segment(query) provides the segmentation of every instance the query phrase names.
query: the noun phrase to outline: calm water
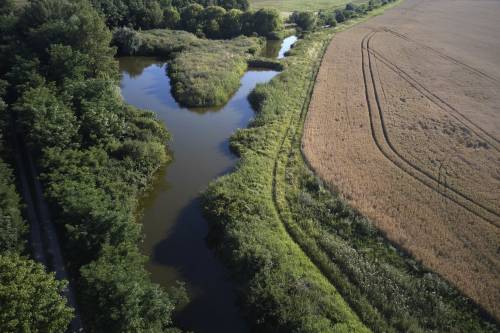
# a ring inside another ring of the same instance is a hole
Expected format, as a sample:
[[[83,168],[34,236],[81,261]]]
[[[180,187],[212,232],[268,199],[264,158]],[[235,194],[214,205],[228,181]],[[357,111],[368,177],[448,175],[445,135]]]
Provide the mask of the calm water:
[[[208,225],[201,212],[199,195],[213,179],[230,171],[238,160],[229,150],[228,139],[235,130],[246,126],[254,113],[246,98],[256,84],[270,81],[278,72],[266,70],[250,70],[241,78],[241,87],[224,107],[215,109],[189,109],[180,107],[171,94],[170,80],[166,74],[166,64],[153,58],[139,57],[120,58],[120,69],[122,73],[121,89],[124,99],[130,104],[154,111],[166,124],[173,137],[170,146],[174,159],[158,176],[153,191],[142,201],[143,215],[142,221],[145,238],[142,252],[150,257],[148,268],[154,281],[168,288],[178,280],[186,282],[191,301],[176,317],[176,322],[181,328],[202,333],[247,332],[248,328],[236,307],[236,297],[229,273],[206,243]]]
[[[283,40],[267,41],[266,46],[263,51],[262,55],[269,58],[274,58],[281,59],[285,57],[286,52],[288,52],[291,48],[298,38],[295,36],[289,36]]]

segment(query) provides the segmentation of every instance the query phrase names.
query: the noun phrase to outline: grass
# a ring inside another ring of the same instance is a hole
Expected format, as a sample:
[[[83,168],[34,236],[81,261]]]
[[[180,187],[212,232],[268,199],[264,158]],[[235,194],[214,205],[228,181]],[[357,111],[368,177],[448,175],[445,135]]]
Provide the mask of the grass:
[[[177,101],[184,106],[193,107],[200,107],[217,106],[225,104],[240,85],[240,80],[248,67],[248,61],[264,47],[264,41],[258,38],[241,36],[230,40],[217,40],[201,39],[188,32],[158,29],[139,32],[133,32],[136,45],[135,55],[156,56],[162,56],[170,59],[169,68],[169,75],[172,81],[172,92]],[[129,56],[133,53],[124,53]]]
[[[300,147],[302,128],[318,66],[325,47],[334,33],[358,22],[352,20],[346,25],[311,33],[297,43],[286,60],[284,71],[268,84],[258,86],[250,98],[258,113],[249,128],[240,130],[231,138],[232,149],[242,157],[236,171],[215,181],[205,193],[204,207],[211,224],[211,241],[232,270],[243,290],[243,303],[244,311],[258,332],[358,332],[372,330],[376,332],[421,332],[425,331],[492,332],[498,331],[498,327],[484,319],[478,309],[437,275],[427,271],[419,264],[388,242],[372,225],[369,221],[352,209],[334,193],[330,193],[310,171],[302,158]],[[377,9],[371,15],[381,14],[382,9]]]
[[[346,0],[280,0],[250,0],[251,7],[255,9],[266,8],[270,8],[275,9],[279,11],[288,13],[293,11],[298,10],[302,11],[307,10],[317,11],[321,9],[331,9],[341,7],[350,2],[359,3],[363,1],[357,0],[352,1]]]

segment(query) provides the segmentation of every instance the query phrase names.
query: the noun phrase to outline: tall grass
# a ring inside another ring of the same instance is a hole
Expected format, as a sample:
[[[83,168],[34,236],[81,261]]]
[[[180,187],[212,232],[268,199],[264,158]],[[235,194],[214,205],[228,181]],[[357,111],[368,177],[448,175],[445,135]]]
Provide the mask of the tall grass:
[[[177,101],[184,106],[196,107],[207,106],[217,106],[225,104],[231,96],[239,87],[241,78],[248,67],[248,60],[258,54],[264,45],[264,41],[258,38],[241,36],[230,40],[212,40],[198,38],[194,35],[185,31],[163,30],[136,31],[128,30],[125,35],[121,29],[115,32],[114,44],[118,46],[121,55],[141,55],[165,57],[170,60],[169,67],[169,75],[172,81],[172,92]]]
[[[371,330],[378,332],[496,332],[499,328],[484,318],[479,309],[441,278],[426,269],[391,244],[373,227],[372,223],[348,206],[338,195],[327,190],[309,170],[302,158],[300,147],[303,123],[314,78],[321,55],[334,32],[347,27],[343,25],[338,28],[321,30],[310,34],[297,43],[286,60],[284,71],[269,83],[256,88],[250,99],[258,114],[250,126],[235,133],[231,139],[231,147],[241,158],[236,171],[213,182],[205,193],[204,207],[211,224],[211,240],[234,274],[242,289],[242,304],[257,332],[357,332]],[[371,14],[379,14],[381,9]]]

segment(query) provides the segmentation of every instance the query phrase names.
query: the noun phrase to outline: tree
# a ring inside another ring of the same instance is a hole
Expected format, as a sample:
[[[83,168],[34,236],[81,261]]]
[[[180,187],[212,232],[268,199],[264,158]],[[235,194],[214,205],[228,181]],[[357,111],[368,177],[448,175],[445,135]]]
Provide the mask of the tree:
[[[217,0],[216,4],[226,9],[226,10],[237,9],[243,11],[244,11],[248,10],[250,6],[248,0]]]
[[[337,23],[337,22],[335,19],[335,13],[330,11],[324,11],[320,10],[318,14],[318,20],[320,25],[324,26],[328,26],[335,27]]]
[[[297,11],[294,11],[291,16],[291,21],[294,23],[303,30],[306,31],[312,30],[315,26],[316,25],[317,17],[315,13],[310,11],[305,11],[301,12]]]
[[[222,31],[225,38],[232,38],[237,36],[242,33],[242,16],[243,12],[239,10],[235,9],[231,9],[225,14],[222,20]]]
[[[160,26],[163,20],[163,11],[160,6],[158,2],[153,0],[145,0],[143,6],[139,12],[138,11],[137,21],[136,23],[138,27],[146,29],[151,29],[156,28]]]
[[[15,4],[14,0],[0,0],[0,16],[4,15],[8,15],[12,13],[13,12],[15,8]]]
[[[181,14],[181,24],[184,29],[191,32],[197,32],[200,28],[200,20],[199,18],[204,9],[200,4],[192,4],[183,8]]]
[[[94,76],[117,77],[117,64],[114,58],[115,50],[110,47],[111,33],[98,13],[87,1],[81,1],[69,2],[61,0],[41,0],[30,2],[24,7],[18,23],[18,30],[22,36],[27,38],[25,46],[43,63],[49,58],[48,52],[51,44],[58,44],[71,46],[73,50],[87,54],[90,60],[89,71]]]
[[[165,8],[163,12],[163,21],[162,26],[169,29],[174,29],[178,26],[181,19],[181,17],[179,11],[174,7],[169,7]]]
[[[6,251],[17,252],[21,251],[23,248],[23,237],[27,229],[27,228],[22,219],[20,208],[20,199],[16,191],[12,170],[8,167],[6,163],[0,160],[0,253],[5,253]]]
[[[226,14],[226,10],[224,8],[217,6],[207,6],[203,11],[200,16],[200,20],[203,27],[203,31],[205,35],[209,38],[221,38],[223,28],[221,27],[224,15]]]
[[[73,310],[67,304],[65,298],[61,295],[66,286],[67,281],[57,281],[52,273],[46,273],[43,266],[31,260],[12,254],[2,254],[0,258],[0,332],[65,332],[73,316]]]
[[[45,71],[49,79],[60,85],[64,82],[69,81],[80,81],[85,79],[90,75],[89,71],[91,67],[91,62],[88,55],[72,49],[72,47],[59,44],[49,46],[49,63]]]
[[[169,328],[172,324],[171,315],[175,304],[169,297],[158,285],[152,284],[147,281],[148,276],[142,268],[146,258],[138,253],[136,249],[124,245],[117,248],[109,246],[103,249],[103,254],[100,259],[81,268],[82,284],[82,303],[90,304],[85,308],[93,310],[87,314],[91,330],[98,332],[159,332]],[[105,314],[109,312],[114,313],[111,318]]]
[[[335,18],[336,22],[341,23],[345,21],[345,17],[343,13],[344,12],[340,10],[336,10],[335,13]]]
[[[280,15],[278,11],[273,9],[259,9],[253,16],[253,21],[254,31],[258,34],[262,36],[267,36],[271,33],[282,29],[283,23]]]
[[[74,146],[78,125],[75,116],[69,107],[56,97],[53,91],[47,87],[42,86],[28,90],[15,105],[15,110],[18,115],[22,129],[26,135],[31,146],[40,149],[47,147],[69,147]]]

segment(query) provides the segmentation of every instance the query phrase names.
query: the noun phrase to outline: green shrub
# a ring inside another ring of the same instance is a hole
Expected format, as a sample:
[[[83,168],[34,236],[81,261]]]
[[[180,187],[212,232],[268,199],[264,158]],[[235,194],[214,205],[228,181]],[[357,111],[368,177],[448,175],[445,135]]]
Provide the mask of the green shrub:
[[[294,11],[290,17],[290,21],[296,24],[301,30],[306,31],[312,30],[316,25],[317,21],[317,16],[314,12],[308,11],[301,12],[297,11]]]
[[[66,300],[62,295],[67,282],[55,280],[54,273],[47,273],[44,266],[26,258],[13,254],[0,253],[0,332],[65,332],[73,316],[73,310],[67,305]]]

